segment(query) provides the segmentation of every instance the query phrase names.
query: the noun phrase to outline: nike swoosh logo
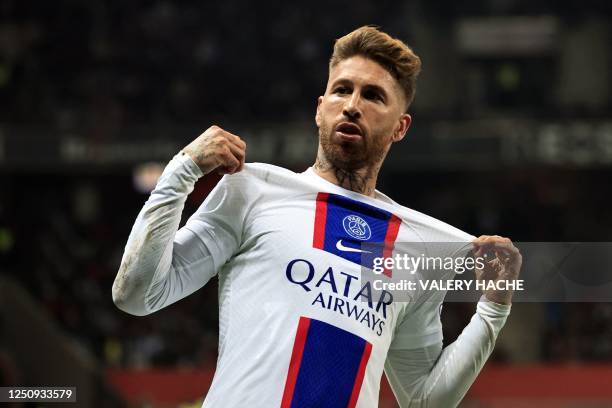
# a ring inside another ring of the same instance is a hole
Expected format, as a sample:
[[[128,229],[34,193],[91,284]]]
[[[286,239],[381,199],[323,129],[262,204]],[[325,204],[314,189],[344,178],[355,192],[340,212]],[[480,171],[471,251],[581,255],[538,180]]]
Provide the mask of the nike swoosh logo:
[[[364,253],[371,253],[371,251],[363,250],[355,248],[345,246],[342,244],[342,240],[338,240],[336,244],[336,248],[341,251],[347,252]]]

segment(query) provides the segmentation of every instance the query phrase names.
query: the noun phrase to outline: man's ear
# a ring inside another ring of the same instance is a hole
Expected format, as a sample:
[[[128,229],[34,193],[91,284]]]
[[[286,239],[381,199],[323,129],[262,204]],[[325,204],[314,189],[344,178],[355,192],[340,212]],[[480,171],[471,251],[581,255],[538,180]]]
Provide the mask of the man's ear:
[[[403,113],[400,117],[395,131],[392,138],[392,142],[397,142],[403,139],[407,131],[411,124],[412,120],[411,116],[407,113]]]
[[[317,99],[317,105],[315,119],[318,128],[319,127],[320,127],[321,118],[320,115],[320,105],[322,104],[323,98],[324,97],[320,96]]]

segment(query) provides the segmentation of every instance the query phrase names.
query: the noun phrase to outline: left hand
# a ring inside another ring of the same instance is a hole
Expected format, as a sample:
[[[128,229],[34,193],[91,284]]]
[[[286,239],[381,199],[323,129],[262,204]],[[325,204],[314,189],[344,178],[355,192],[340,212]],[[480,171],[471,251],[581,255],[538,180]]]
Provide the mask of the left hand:
[[[480,281],[482,280],[487,281],[491,280],[495,282],[502,281],[513,281],[518,278],[522,262],[522,257],[519,251],[512,243],[510,239],[496,235],[492,236],[482,235],[472,242],[474,249],[474,257],[484,257],[486,253],[488,259],[483,269],[476,269],[476,278]],[[513,294],[513,290],[501,290],[489,289],[484,291],[485,297],[490,301],[502,304],[510,304]]]

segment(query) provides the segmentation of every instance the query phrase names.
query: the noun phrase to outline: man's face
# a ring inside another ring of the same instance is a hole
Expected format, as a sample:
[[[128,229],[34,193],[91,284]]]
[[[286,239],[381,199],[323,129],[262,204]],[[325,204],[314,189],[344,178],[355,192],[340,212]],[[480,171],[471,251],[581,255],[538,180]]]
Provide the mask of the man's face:
[[[412,119],[405,112],[405,98],[399,83],[389,72],[376,62],[362,56],[355,56],[338,63],[330,72],[325,95],[318,98],[316,121],[319,131],[320,148],[325,156],[335,167],[347,170],[353,170],[381,162],[390,148],[391,143],[403,139]]]

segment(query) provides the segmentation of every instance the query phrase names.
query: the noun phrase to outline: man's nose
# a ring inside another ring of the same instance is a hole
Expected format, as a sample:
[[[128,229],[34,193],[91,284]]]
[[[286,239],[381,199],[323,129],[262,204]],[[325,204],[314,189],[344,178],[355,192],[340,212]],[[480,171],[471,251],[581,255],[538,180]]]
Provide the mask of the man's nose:
[[[360,118],[361,114],[359,103],[359,96],[357,93],[353,93],[349,99],[346,102],[344,106],[343,113],[346,116],[351,119],[356,119]]]

